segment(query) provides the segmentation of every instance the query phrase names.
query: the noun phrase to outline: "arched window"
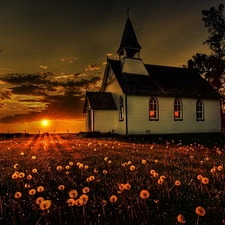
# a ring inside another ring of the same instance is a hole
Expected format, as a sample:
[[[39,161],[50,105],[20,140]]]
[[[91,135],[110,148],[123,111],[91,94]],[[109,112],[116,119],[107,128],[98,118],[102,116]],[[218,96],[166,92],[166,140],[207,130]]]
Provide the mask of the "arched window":
[[[204,119],[204,108],[203,101],[201,99],[197,99],[196,104],[196,120],[199,121],[203,121]]]
[[[158,120],[159,118],[159,114],[158,109],[159,111],[158,102],[158,101],[156,97],[152,96],[151,98],[150,96],[149,103],[149,120]]]
[[[123,100],[122,96],[120,96],[119,101],[119,121],[123,121],[124,119],[124,109]]]
[[[182,106],[182,102],[180,98],[175,98],[174,103],[174,120],[177,121],[183,120],[183,113]]]

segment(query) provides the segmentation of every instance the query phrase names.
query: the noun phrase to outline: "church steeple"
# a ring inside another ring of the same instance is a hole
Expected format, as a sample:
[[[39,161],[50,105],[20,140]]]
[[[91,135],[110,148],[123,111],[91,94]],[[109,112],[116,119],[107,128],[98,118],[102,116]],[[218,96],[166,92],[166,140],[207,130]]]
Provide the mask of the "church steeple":
[[[139,58],[140,49],[142,48],[138,42],[135,32],[132,25],[131,21],[129,17],[129,9],[128,7],[127,14],[128,18],[127,19],[124,30],[120,46],[117,52],[118,53],[120,58],[125,57],[133,58],[136,54],[138,54],[137,58]]]

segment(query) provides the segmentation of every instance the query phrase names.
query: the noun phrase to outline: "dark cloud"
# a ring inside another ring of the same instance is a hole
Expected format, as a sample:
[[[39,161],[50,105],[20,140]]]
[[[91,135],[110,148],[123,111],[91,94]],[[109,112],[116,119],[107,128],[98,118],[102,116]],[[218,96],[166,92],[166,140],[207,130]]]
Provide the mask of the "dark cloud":
[[[13,94],[24,95],[33,95],[37,96],[42,95],[47,95],[45,89],[42,88],[38,86],[32,85],[22,85],[22,86],[10,88],[11,89]]]
[[[0,93],[0,100],[9,99],[11,98],[12,93],[9,91],[5,90],[1,92]]]

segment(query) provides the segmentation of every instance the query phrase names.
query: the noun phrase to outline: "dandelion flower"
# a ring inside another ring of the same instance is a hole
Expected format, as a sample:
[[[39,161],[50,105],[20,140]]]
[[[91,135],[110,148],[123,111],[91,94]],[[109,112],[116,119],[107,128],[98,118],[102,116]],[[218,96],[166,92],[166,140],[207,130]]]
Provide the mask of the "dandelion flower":
[[[108,164],[111,164],[113,162],[110,160],[108,160]]]
[[[35,203],[39,205],[43,200],[44,202],[44,198],[42,197],[38,197],[35,202],[37,202]]]
[[[131,171],[135,170],[135,166],[133,165],[130,166],[130,171]]]
[[[19,178],[24,178],[25,177],[25,173],[21,172],[19,174]]]
[[[30,191],[29,189],[29,195],[35,195],[36,194],[36,190],[35,189],[31,189]]]
[[[13,167],[14,167],[16,170],[19,164],[17,162],[16,165],[15,163]]]
[[[75,205],[76,201],[75,200],[71,198],[72,199],[68,199],[67,201],[68,205],[69,206],[71,207]]]
[[[87,180],[85,181],[90,182],[91,181],[89,177],[85,179]]]
[[[17,179],[19,177],[18,174],[14,173],[13,175],[12,173],[12,178],[15,179]]]
[[[69,162],[69,165],[72,166],[73,164],[73,162]]]
[[[66,171],[67,176],[69,173],[69,171]]]
[[[107,175],[106,174],[108,173],[107,170],[103,170],[103,174]]]
[[[58,188],[60,190],[64,190],[65,188],[65,186],[63,185],[59,185]]]
[[[37,189],[38,192],[43,192],[44,191],[44,187],[43,186],[39,186]]]
[[[108,157],[106,157],[105,156],[104,161],[108,161]]]
[[[84,187],[82,191],[84,194],[88,193],[90,190],[90,188],[88,187]]]
[[[67,165],[66,164],[65,169],[69,170],[71,168],[69,167],[71,166]]]
[[[76,198],[78,194],[79,193],[75,190],[71,190],[69,193],[70,198]]]
[[[211,173],[215,173],[216,172],[216,168],[213,167],[210,171]]]
[[[200,180],[202,180],[203,176],[201,175],[197,175],[197,179]]]
[[[21,154],[22,157],[24,154],[24,152],[19,153]]]
[[[36,156],[32,156],[31,159],[34,160],[36,159]]]
[[[123,184],[119,184],[119,190],[121,190],[121,191],[125,189],[125,185]]]
[[[153,162],[158,163],[158,160],[157,159]]]
[[[89,177],[90,181],[93,181],[95,179],[95,175],[94,177],[93,175]]]
[[[180,213],[177,217],[177,221],[181,224],[184,224],[186,221],[183,215],[181,214]]]
[[[180,186],[181,184],[182,183],[178,180],[175,181],[175,186]]]
[[[78,207],[79,206],[83,205],[83,201],[81,199],[77,199],[76,201],[75,199],[75,203]]]
[[[37,173],[37,169],[35,168],[33,169],[32,170],[33,173]]]
[[[142,164],[146,164],[146,160],[144,159],[142,159]]]
[[[133,163],[130,161],[127,162],[128,166],[129,165]]]
[[[150,174],[153,175],[155,174],[155,170],[151,169],[153,170],[150,170]]]
[[[81,162],[79,165],[79,169],[82,169],[84,166]]]
[[[84,168],[86,170],[90,167],[87,165],[85,165]]]
[[[130,190],[131,186],[129,183],[127,183],[124,185],[124,189],[129,190]]]
[[[20,198],[22,195],[22,193],[20,192],[16,192],[14,195],[15,198]]]
[[[115,203],[117,200],[117,196],[113,195],[110,197],[110,202],[113,203]]]
[[[160,178],[161,179],[158,179],[157,183],[160,185],[162,185],[164,181],[164,180]]]
[[[220,171],[224,168],[222,166],[218,166],[217,170],[218,168],[218,171]]]
[[[203,184],[208,184],[209,183],[209,179],[207,177],[203,177],[201,181],[202,181]]]
[[[160,178],[161,179],[163,180],[166,179],[165,175],[161,175]]]
[[[140,193],[140,197],[143,199],[147,199],[149,196],[149,191],[146,190],[142,190]]]
[[[86,204],[88,200],[88,196],[86,194],[82,194],[79,199],[81,200],[83,206],[84,205]]]
[[[26,183],[24,185],[25,188],[30,188],[30,185]]]
[[[62,170],[62,166],[57,166],[57,168],[55,168],[59,171]]]
[[[200,206],[199,206],[197,207],[196,207],[195,211],[197,215],[202,216],[204,216],[206,212],[204,208]]]
[[[153,175],[154,177],[158,177],[159,174],[155,172]]]
[[[96,167],[94,170],[94,173],[98,173],[98,169]]]
[[[27,180],[31,180],[32,179],[32,175],[28,175],[27,178]]]
[[[49,200],[46,200],[42,201],[39,205],[41,210],[45,210],[49,208],[51,205],[51,201]]]

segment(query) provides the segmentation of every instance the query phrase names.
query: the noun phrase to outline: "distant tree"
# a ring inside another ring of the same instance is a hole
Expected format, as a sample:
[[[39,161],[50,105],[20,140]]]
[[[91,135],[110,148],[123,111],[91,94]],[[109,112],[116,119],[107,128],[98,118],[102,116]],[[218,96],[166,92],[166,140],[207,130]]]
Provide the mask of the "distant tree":
[[[224,81],[225,63],[224,59],[225,55],[225,18],[223,14],[224,4],[220,4],[217,9],[214,7],[212,7],[208,10],[203,10],[202,12],[203,18],[201,19],[205,22],[205,27],[207,27],[209,36],[207,40],[202,43],[207,44],[212,52],[211,51],[211,55],[202,54],[198,53],[196,55],[192,56],[194,68],[198,69],[199,73],[219,92],[224,95]]]

